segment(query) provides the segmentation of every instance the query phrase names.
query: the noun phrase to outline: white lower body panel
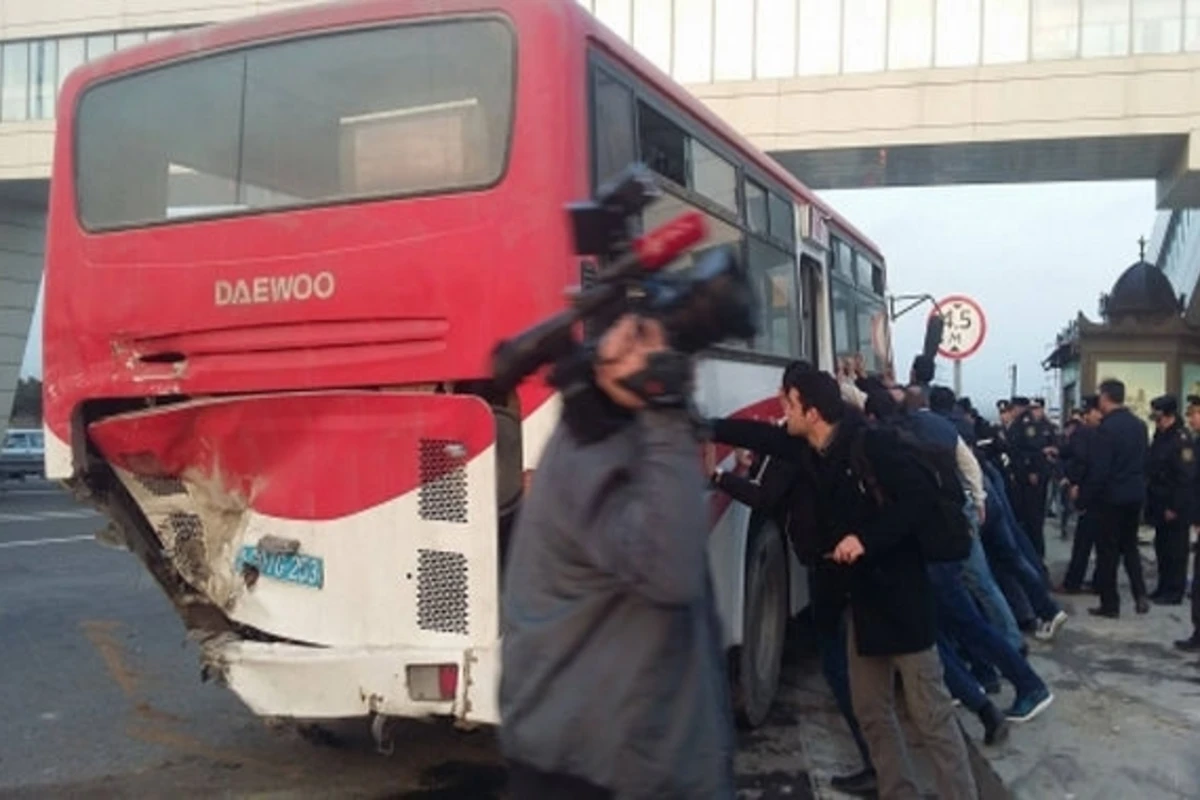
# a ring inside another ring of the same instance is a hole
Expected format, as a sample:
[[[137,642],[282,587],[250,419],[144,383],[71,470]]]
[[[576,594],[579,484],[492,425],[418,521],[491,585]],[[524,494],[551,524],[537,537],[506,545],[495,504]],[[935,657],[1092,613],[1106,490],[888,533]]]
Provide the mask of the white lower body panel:
[[[287,644],[236,640],[210,644],[205,651],[206,662],[218,668],[225,682],[253,712],[260,716],[305,719],[353,718],[377,714],[402,717],[451,716],[465,722],[498,725],[499,640],[493,647],[461,649],[399,646],[366,648],[344,647],[318,648]],[[458,665],[457,687],[453,701],[413,699],[408,683],[408,666]]]

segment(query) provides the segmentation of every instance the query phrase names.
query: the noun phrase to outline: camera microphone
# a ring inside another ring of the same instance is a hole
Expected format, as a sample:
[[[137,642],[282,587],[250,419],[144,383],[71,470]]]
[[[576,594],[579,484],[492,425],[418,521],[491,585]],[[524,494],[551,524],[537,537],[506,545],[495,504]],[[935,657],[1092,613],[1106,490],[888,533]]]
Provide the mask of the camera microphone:
[[[514,338],[500,342],[493,352],[493,371],[497,385],[504,391],[510,391],[526,376],[543,364],[563,356],[574,344],[570,332],[573,325],[595,313],[616,299],[615,289],[624,281],[643,273],[659,269],[672,261],[705,236],[708,228],[703,217],[699,212],[687,212],[634,241],[628,251],[616,258],[612,265],[598,277],[604,289],[581,292],[574,297],[572,307],[536,325]]]
[[[643,268],[650,271],[659,269],[672,261],[685,251],[702,240],[707,232],[707,226],[702,214],[694,211],[685,213],[633,242],[633,254]]]

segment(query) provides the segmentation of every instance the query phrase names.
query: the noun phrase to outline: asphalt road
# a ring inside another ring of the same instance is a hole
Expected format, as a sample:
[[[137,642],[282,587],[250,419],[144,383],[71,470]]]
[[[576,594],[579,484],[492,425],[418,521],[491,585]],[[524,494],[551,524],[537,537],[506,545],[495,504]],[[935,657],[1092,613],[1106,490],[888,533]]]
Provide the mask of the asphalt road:
[[[196,652],[169,603],[131,554],[96,543],[93,537],[106,521],[50,485],[0,483],[0,797],[152,797],[229,796],[453,798],[500,798],[505,777],[489,732],[464,733],[421,722],[401,727],[392,756],[377,755],[364,725],[340,725],[336,740],[314,745],[291,728],[271,729],[248,712],[227,689],[201,683]],[[745,738],[738,762],[744,798],[808,797],[808,781],[787,712],[777,724]]]

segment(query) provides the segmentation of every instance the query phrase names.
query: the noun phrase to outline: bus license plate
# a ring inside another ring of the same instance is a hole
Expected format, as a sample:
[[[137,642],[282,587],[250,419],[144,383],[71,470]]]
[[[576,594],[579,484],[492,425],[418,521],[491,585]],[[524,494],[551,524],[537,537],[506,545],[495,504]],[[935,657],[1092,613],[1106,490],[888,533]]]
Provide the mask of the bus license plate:
[[[323,559],[303,554],[264,553],[254,546],[243,546],[237,561],[237,568],[240,573],[246,565],[256,568],[261,576],[281,581],[319,589],[323,587],[324,578]]]

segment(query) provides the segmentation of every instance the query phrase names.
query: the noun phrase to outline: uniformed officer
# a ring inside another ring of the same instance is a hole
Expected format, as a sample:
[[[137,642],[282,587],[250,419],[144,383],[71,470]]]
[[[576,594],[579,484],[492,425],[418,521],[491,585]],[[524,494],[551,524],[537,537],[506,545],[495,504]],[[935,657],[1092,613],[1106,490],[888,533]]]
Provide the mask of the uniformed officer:
[[[1012,405],[1016,415],[1009,429],[1009,442],[1015,465],[1014,471],[1021,498],[1019,514],[1023,525],[1039,557],[1045,556],[1044,527],[1046,515],[1047,489],[1050,473],[1049,455],[1053,450],[1054,441],[1052,429],[1044,417],[1039,421],[1027,397],[1017,396],[1012,399]]]
[[[1013,466],[1008,441],[1008,427],[1011,422],[1012,414],[1010,403],[1006,398],[995,402],[1000,422],[994,425],[984,422],[986,429],[979,432],[976,437],[977,446],[1001,473],[1004,480],[1004,488],[1015,512],[1020,507],[1020,497],[1013,474]]]
[[[1193,632],[1190,637],[1175,642],[1176,648],[1188,652],[1200,652],[1200,548],[1196,548],[1193,557],[1193,575],[1191,597],[1191,617]],[[1187,423],[1194,435],[1200,436],[1200,396],[1190,394],[1187,398]],[[1200,470],[1193,470],[1197,480],[1193,485],[1192,526],[1200,525]]]
[[[1178,403],[1174,397],[1165,395],[1152,399],[1150,416],[1156,428],[1147,459],[1147,519],[1156,529],[1155,546],[1158,568],[1158,586],[1149,598],[1160,604],[1175,605],[1182,603],[1187,580],[1188,536],[1195,477],[1195,459],[1192,439],[1178,416]]]
[[[1082,594],[1088,564],[1095,545],[1098,527],[1098,517],[1096,511],[1090,511],[1079,503],[1080,490],[1085,481],[1098,427],[1102,418],[1097,395],[1083,397],[1082,422],[1075,430],[1064,453],[1065,476],[1070,486],[1069,496],[1078,513],[1071,558],[1059,589],[1063,594]]]

